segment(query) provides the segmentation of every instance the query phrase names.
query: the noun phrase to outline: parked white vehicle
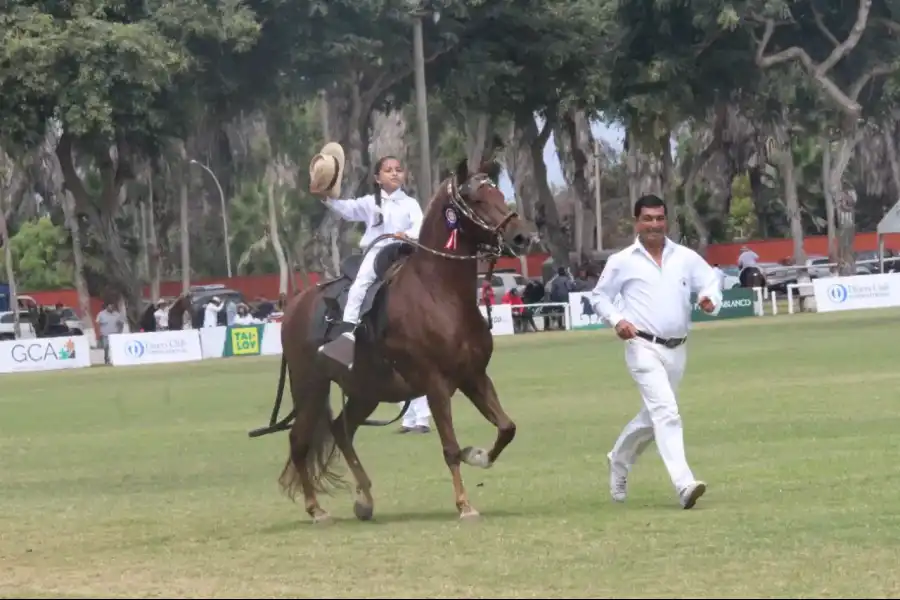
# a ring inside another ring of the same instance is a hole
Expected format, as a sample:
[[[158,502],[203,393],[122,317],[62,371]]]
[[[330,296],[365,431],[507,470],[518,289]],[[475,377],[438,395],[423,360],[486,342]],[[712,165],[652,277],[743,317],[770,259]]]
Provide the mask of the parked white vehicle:
[[[12,340],[16,339],[15,332],[14,313],[11,311],[0,312],[0,340]],[[20,339],[31,339],[36,338],[36,333],[33,325],[30,319],[30,314],[26,311],[20,311],[19,315],[20,325]]]

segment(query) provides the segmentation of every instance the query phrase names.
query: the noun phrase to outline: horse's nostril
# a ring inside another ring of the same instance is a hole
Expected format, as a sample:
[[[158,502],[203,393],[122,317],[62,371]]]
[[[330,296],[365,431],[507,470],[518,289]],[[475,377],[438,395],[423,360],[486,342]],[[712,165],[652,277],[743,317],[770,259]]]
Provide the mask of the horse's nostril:
[[[527,241],[524,235],[520,234],[518,234],[513,237],[513,243],[519,246],[523,246],[525,245]]]

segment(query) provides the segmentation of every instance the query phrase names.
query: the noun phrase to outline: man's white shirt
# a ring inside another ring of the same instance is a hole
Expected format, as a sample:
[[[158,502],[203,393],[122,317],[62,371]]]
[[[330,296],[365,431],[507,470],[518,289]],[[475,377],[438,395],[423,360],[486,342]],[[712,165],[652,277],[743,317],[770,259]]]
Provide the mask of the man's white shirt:
[[[686,336],[690,327],[692,310],[691,293],[696,292],[697,298],[708,297],[714,306],[713,316],[719,313],[722,303],[722,292],[719,278],[710,265],[693,250],[666,239],[662,257],[662,266],[658,265],[639,241],[611,256],[608,261],[592,293],[591,302],[595,311],[605,322],[614,327],[623,319],[633,324],[637,329],[662,338],[678,338]]]

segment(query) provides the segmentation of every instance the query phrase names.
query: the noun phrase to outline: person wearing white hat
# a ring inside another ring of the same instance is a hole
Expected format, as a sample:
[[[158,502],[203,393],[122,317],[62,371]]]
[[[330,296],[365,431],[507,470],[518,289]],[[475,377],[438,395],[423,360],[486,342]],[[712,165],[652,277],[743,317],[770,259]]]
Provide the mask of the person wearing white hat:
[[[218,315],[224,307],[224,304],[218,296],[212,298],[210,302],[205,305],[203,327],[205,328],[218,326]]]
[[[310,166],[310,192],[326,196],[323,200],[327,207],[346,220],[366,223],[366,229],[359,244],[365,253],[356,277],[349,290],[343,315],[342,336],[355,343],[354,332],[359,322],[360,310],[368,289],[376,280],[375,266],[376,258],[381,249],[397,240],[388,238],[375,242],[380,235],[391,234],[413,240],[417,240],[424,216],[418,201],[405,193],[402,188],[405,181],[406,172],[399,160],[392,156],[382,157],[376,162],[374,172],[373,193],[352,199],[338,199],[344,162],[344,154],[340,144],[328,143],[312,160]],[[327,353],[328,344],[322,349]]]

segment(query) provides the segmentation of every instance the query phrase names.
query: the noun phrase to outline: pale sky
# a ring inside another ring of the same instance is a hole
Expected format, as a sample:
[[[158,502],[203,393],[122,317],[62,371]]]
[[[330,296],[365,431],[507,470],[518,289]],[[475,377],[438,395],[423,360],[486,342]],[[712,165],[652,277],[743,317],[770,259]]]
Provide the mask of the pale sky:
[[[556,152],[556,146],[552,133],[544,149],[544,161],[547,167],[547,179],[550,184],[564,187],[566,184]],[[602,123],[594,122],[591,128],[594,135],[607,142],[617,151],[621,152],[623,148],[625,131],[619,124],[607,125]],[[515,198],[511,180],[505,170],[501,173],[500,182],[500,187],[507,199],[511,201]],[[537,118],[539,128],[543,125],[542,120]]]

